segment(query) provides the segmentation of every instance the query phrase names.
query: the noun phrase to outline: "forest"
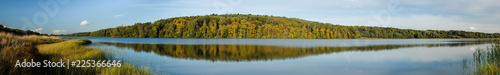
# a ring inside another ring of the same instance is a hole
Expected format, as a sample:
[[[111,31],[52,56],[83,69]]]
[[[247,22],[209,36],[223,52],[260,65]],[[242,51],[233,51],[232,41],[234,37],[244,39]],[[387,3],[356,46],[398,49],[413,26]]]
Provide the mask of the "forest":
[[[40,33],[29,30],[23,30],[17,29],[6,27],[1,24],[0,25],[0,32],[4,32],[11,33],[17,35],[48,35],[46,34],[40,34]]]
[[[295,18],[290,18],[278,16],[244,14],[223,14],[221,15],[215,14],[210,15],[188,16],[171,18],[158,20],[154,22],[136,23],[134,25],[124,26],[119,26],[115,28],[109,28],[91,32],[85,32],[72,34],[56,35],[59,36],[83,36],[106,37],[122,37],[145,38],[272,38],[295,39],[346,39],[369,38],[496,38],[500,37],[499,33],[470,32],[458,30],[424,30],[402,29],[387,27],[356,26],[349,26],[327,23],[323,23]]]

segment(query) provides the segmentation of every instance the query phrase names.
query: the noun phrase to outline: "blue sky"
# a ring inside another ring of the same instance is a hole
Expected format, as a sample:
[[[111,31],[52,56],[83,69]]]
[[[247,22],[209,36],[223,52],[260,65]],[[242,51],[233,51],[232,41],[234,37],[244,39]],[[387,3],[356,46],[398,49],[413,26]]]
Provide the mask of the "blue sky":
[[[138,22],[153,22],[160,19],[164,19],[173,17],[199,15],[232,13],[253,14],[282,16],[299,18],[307,20],[331,23],[352,26],[370,26],[393,27],[397,28],[425,30],[429,29],[438,30],[459,30],[481,32],[496,33],[500,33],[500,21],[496,20],[500,18],[500,5],[498,0],[395,0],[271,0],[175,0],[0,0],[0,11],[0,24],[9,27],[26,30],[31,30],[49,34],[63,34],[79,32],[87,32],[124,25],[131,25]]]

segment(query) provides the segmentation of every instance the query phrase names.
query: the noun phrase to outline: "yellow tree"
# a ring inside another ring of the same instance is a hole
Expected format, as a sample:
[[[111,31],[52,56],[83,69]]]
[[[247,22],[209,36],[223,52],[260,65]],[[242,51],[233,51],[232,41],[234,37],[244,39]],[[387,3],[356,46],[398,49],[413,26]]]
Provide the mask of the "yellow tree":
[[[264,24],[264,26],[263,24],[264,28],[263,32],[264,38],[270,38],[271,34],[272,25],[270,24]]]
[[[256,36],[254,35],[256,31],[255,32],[256,25],[249,22],[245,20],[241,20],[243,21],[239,21],[243,24],[243,26],[247,28],[245,29],[246,35],[244,35],[248,37],[246,38],[253,38]]]
[[[182,35],[182,30],[183,32],[185,28],[185,24],[187,20],[183,19],[184,18],[180,18],[175,20],[174,19],[174,24],[176,27],[176,32],[174,38],[177,38],[182,36],[181,33]]]
[[[331,34],[331,30],[329,29],[326,30],[326,35],[327,39],[332,39]]]
[[[206,21],[204,21],[202,25],[202,27],[200,27],[199,32],[201,32],[201,34],[202,36],[200,37],[205,38],[207,37],[207,28],[208,28],[206,24]]]
[[[295,30],[297,28],[289,28],[285,31],[287,31],[287,37],[290,38],[296,38],[295,35],[296,37],[295,33],[297,32],[291,30]]]
[[[308,36],[308,32],[306,28],[305,27],[304,25],[300,30],[301,32],[301,36],[299,37],[303,38],[307,38]]]
[[[256,37],[254,38],[261,38],[262,34],[263,30],[262,32],[262,27],[264,26],[258,26],[256,32]]]
[[[238,29],[239,23],[235,22],[232,22],[232,27],[233,33],[232,31],[233,35],[232,34],[233,37],[231,38],[236,38],[238,35],[237,30],[238,32]]]
[[[321,36],[323,39],[327,39],[327,35],[326,31],[328,31],[324,28],[321,28],[320,30]]]
[[[243,23],[248,21],[245,20],[241,20],[239,24],[238,24],[240,28],[239,29],[239,37],[237,38],[246,38],[246,31],[247,27],[245,23],[244,25]]]
[[[225,31],[225,26],[224,26],[221,24],[219,24],[218,28],[219,26],[218,31],[219,29],[218,34],[219,35],[218,38],[225,38],[222,36],[226,33],[224,33]]]
[[[235,38],[233,37],[234,31],[232,27],[234,26],[231,24],[226,26],[227,27],[227,31],[228,33],[227,38]]]
[[[216,35],[217,25],[217,21],[215,20],[213,20],[209,23],[212,23],[208,25],[210,26],[209,29],[209,38],[214,38]]]

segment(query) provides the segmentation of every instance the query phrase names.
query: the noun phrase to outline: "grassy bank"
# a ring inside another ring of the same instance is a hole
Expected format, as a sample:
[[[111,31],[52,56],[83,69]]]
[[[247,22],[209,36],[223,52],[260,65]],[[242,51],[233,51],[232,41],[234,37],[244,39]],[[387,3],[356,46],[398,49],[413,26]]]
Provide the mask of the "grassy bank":
[[[485,50],[479,49],[474,53],[475,67],[476,67],[474,72],[473,70],[473,74],[478,75],[500,75],[500,41],[497,41],[497,42],[490,47],[489,47]]]
[[[64,41],[64,39],[62,39],[51,37],[45,36],[29,35],[19,36],[11,33],[1,32],[0,33],[0,73],[5,74],[38,74],[46,72],[47,69],[39,68],[23,68],[15,67],[16,60],[31,59],[35,61],[40,61],[46,57],[41,56],[41,55],[36,47],[37,45],[42,44],[46,44]]]
[[[91,41],[87,39],[61,39],[52,37],[42,36],[18,36],[7,33],[1,32],[0,35],[0,49],[1,47],[0,56],[0,70],[1,74],[21,74],[25,75],[44,74],[56,75],[65,74],[91,74],[114,75],[119,75],[123,74],[130,75],[144,75],[153,74],[146,68],[136,67],[130,64],[122,63],[121,67],[100,67],[96,68],[86,67],[73,67],[68,69],[66,68],[26,68],[14,67],[17,60],[32,59],[39,62],[44,61],[42,60],[58,61],[61,59],[65,60],[68,59],[71,61],[76,60],[107,60],[104,54],[101,50],[90,48],[83,46],[91,43]]]
[[[88,48],[82,45],[90,44],[91,42],[90,40],[86,39],[72,39],[62,42],[53,44],[49,44],[43,45],[38,46],[41,55],[52,56],[51,60],[56,61],[60,59],[70,59],[70,61],[75,60],[107,60],[103,52],[100,50],[92,48]],[[120,67],[97,68],[80,68],[82,67],[75,68],[65,69],[67,68],[54,69],[54,72],[58,73],[73,74],[108,74],[112,75],[121,74],[126,74],[139,75],[152,74],[145,68],[137,68],[133,66],[128,64],[125,64]]]

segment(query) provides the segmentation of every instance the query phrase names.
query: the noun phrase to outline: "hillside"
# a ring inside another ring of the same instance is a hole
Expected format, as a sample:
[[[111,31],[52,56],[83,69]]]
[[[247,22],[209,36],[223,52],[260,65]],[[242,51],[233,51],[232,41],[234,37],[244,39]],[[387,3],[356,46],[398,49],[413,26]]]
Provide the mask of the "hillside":
[[[432,30],[423,30],[401,29],[386,27],[353,26],[346,26],[303,20],[303,19],[272,16],[264,15],[257,15],[229,14],[221,15],[211,14],[213,15],[177,17],[158,20],[154,22],[139,23],[129,26],[121,26],[114,28],[108,28],[88,33],[67,34],[70,36],[76,36],[81,35],[81,36],[110,37],[123,37],[146,38],[283,38],[306,39],[336,39],[359,38],[500,38],[500,33],[491,33],[471,32],[451,30],[450,31]]]
[[[79,33],[65,34],[51,34],[51,36],[88,36],[92,33],[90,32],[77,32]]]
[[[26,30],[15,29],[6,27],[4,27],[1,23],[0,25],[0,32],[13,33],[11,34],[20,35],[48,35],[46,34],[40,34],[40,33],[29,30],[24,31]]]

